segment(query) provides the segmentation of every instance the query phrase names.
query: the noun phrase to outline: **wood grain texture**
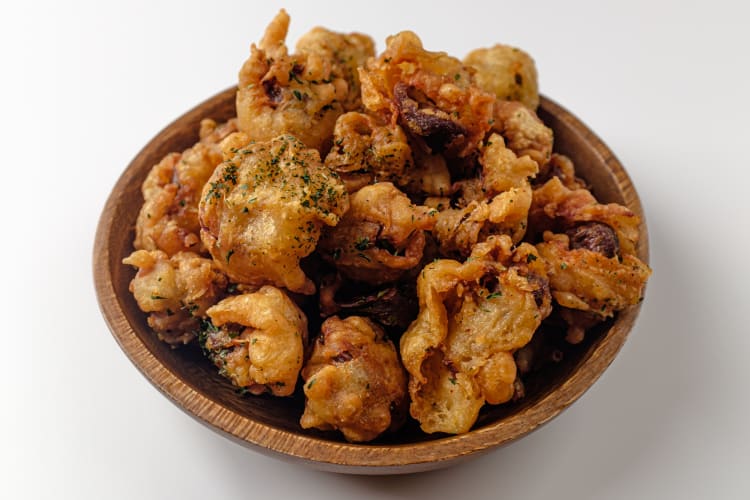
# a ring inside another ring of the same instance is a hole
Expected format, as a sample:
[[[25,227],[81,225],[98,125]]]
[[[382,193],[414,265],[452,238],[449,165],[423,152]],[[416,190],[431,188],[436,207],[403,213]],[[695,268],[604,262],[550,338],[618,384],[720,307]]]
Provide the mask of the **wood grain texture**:
[[[114,337],[130,360],[155,387],[187,413],[212,429],[244,445],[268,454],[309,464],[321,470],[362,474],[385,474],[408,473],[440,468],[480,454],[524,436],[549,421],[581,396],[609,366],[627,338],[639,311],[639,306],[622,312],[579,346],[575,354],[553,369],[539,373],[528,385],[526,398],[514,403],[484,408],[474,429],[469,433],[457,436],[431,436],[423,434],[413,422],[395,436],[383,438],[371,444],[349,444],[334,433],[301,430],[298,423],[303,404],[299,394],[289,398],[239,396],[232,387],[194,347],[174,349],[159,341],[146,324],[144,316],[127,290],[134,271],[120,262],[132,251],[135,220],[142,201],[140,186],[148,171],[168,152],[185,150],[197,140],[199,120],[207,118],[223,121],[233,116],[235,88],[229,88],[194,108],[161,131],[131,162],[113,188],[99,221],[93,255],[94,280],[101,311]],[[572,157],[579,174],[591,183],[595,195],[602,201],[623,203],[642,218],[639,258],[648,263],[648,235],[639,198],[625,170],[607,146],[576,117],[549,99],[542,98],[539,115],[555,132],[555,150]]]

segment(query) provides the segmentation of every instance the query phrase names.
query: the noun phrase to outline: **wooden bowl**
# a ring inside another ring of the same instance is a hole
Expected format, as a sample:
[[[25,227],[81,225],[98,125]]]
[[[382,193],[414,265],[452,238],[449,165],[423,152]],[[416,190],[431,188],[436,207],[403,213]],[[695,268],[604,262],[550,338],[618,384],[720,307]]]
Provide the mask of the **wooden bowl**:
[[[120,262],[133,251],[134,224],[142,201],[140,186],[151,167],[169,152],[183,150],[197,141],[199,120],[209,117],[220,122],[234,116],[234,87],[214,96],[179,118],[159,133],[130,163],[112,190],[99,222],[93,256],[95,286],[103,315],[113,335],[127,356],[155,387],[187,413],[217,432],[253,449],[306,463],[322,470],[363,474],[409,473],[443,467],[511,442],[531,432],[557,415],[582,395],[608,367],[623,344],[639,311],[639,306],[624,311],[576,347],[561,363],[531,375],[526,384],[526,397],[515,403],[484,407],[472,432],[455,436],[433,436],[422,433],[413,421],[397,434],[369,444],[348,444],[338,434],[304,430],[298,424],[304,402],[299,393],[290,398],[240,396],[194,346],[172,349],[152,334],[127,287],[135,272]],[[603,202],[616,202],[627,206],[644,220],[640,201],[627,173],[606,145],[578,119],[553,101],[542,97],[539,115],[555,132],[555,150],[572,158],[579,174],[592,185],[594,194]],[[645,263],[648,258],[648,240],[645,222],[641,225],[638,255]]]

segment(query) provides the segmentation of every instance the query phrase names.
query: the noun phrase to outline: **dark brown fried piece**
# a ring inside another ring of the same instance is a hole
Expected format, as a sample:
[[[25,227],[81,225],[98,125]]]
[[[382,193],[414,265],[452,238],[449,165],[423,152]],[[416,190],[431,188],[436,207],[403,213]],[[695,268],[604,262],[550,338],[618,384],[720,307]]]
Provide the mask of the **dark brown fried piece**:
[[[363,289],[362,283],[345,281],[336,273],[323,278],[320,285],[319,308],[322,317],[327,317],[338,313],[343,316],[356,315],[368,317],[392,331],[402,333],[416,317],[418,310],[416,291],[410,281],[406,278],[395,284],[371,289]]]
[[[573,249],[583,248],[600,253],[605,256],[611,258],[619,255],[619,243],[617,236],[612,228],[606,224],[595,222],[585,222],[577,225],[567,230],[566,233],[570,240],[570,248]]]
[[[495,97],[474,85],[472,74],[460,61],[442,52],[425,51],[420,40],[413,32],[405,31],[388,38],[386,50],[376,59],[370,59],[365,67],[360,70],[363,104],[368,111],[383,117],[388,122],[400,124],[433,152],[441,152],[450,157],[464,157],[473,153],[489,129]]]
[[[382,329],[372,322],[362,317],[352,316],[342,320],[335,316],[326,320],[321,327],[321,333],[314,345],[312,355],[302,371],[306,401],[300,423],[303,428],[313,427],[324,430],[340,430],[348,441],[357,442],[370,441],[384,432],[397,430],[405,419],[406,393],[406,376],[394,346],[386,337]]]

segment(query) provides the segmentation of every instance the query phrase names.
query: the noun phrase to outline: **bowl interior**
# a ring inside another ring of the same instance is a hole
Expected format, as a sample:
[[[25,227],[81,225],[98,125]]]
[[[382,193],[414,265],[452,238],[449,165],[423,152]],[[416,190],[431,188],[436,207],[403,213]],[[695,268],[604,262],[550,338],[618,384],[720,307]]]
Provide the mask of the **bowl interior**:
[[[638,307],[622,312],[615,320],[603,324],[581,344],[565,350],[562,362],[549,365],[525,379],[526,396],[517,402],[496,406],[485,406],[473,431],[463,436],[426,435],[412,420],[398,434],[383,437],[370,444],[354,445],[345,443],[338,434],[301,429],[299,423],[304,401],[299,388],[293,397],[285,398],[240,396],[229,382],[221,376],[195,345],[172,349],[153,334],[128,289],[134,270],[120,262],[133,251],[134,223],[142,201],[140,186],[148,171],[168,152],[185,150],[197,141],[200,120],[209,117],[221,123],[234,115],[234,88],[230,88],[204,102],[165,128],[132,161],[114,188],[100,221],[94,253],[95,281],[102,311],[115,337],[129,357],[152,383],[183,409],[214,429],[247,444],[328,465],[330,469],[349,472],[370,466],[384,467],[387,471],[405,472],[438,466],[524,435],[556,415],[584,392],[610,363],[624,341],[638,311]],[[609,149],[576,118],[549,99],[543,98],[538,115],[555,131],[555,150],[572,158],[578,173],[593,186],[592,191],[600,201],[624,204],[643,218],[640,203],[627,175]],[[642,223],[639,257],[647,262],[648,248],[646,228]],[[318,457],[319,449],[327,446],[334,451]]]

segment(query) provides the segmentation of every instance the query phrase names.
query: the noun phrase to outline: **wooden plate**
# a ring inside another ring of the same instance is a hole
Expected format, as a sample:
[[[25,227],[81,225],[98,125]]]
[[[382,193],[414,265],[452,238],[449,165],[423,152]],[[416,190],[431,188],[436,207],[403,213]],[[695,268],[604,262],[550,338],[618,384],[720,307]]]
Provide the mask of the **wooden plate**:
[[[363,474],[409,473],[443,467],[511,442],[531,432],[557,415],[582,395],[610,364],[625,341],[639,311],[639,306],[624,311],[581,344],[561,363],[532,375],[526,383],[526,397],[516,403],[485,407],[472,432],[456,436],[425,436],[414,422],[395,435],[369,444],[348,444],[335,433],[302,430],[298,423],[303,407],[303,399],[299,394],[286,398],[240,396],[193,345],[173,350],[152,334],[127,287],[135,272],[120,261],[131,253],[136,216],[143,202],[140,187],[149,170],[168,152],[185,150],[198,140],[199,120],[211,117],[219,123],[233,116],[235,90],[233,86],[203,102],[162,130],[131,162],[113,188],[99,221],[93,256],[95,286],[103,315],[113,335],[127,356],[155,387],[184,411],[217,432],[253,449],[307,463],[321,470]],[[625,205],[642,218],[639,259],[648,262],[648,238],[640,201],[626,171],[605,144],[578,119],[556,103],[543,96],[538,115],[555,131],[555,150],[572,158],[579,174],[593,186],[592,190],[601,202],[615,202]]]

